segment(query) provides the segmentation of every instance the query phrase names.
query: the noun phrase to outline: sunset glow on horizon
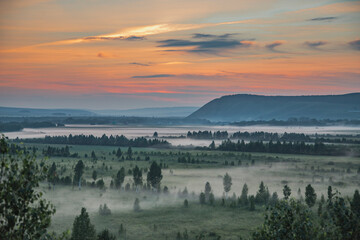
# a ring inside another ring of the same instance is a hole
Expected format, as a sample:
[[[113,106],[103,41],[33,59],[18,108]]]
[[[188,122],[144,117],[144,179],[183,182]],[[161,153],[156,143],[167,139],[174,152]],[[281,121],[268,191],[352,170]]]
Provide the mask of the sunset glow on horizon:
[[[79,0],[14,0],[16,1],[0,1],[0,106],[59,108],[114,109],[179,106],[200,106],[213,99],[225,95],[243,93],[273,95],[291,95],[340,94],[360,91],[360,1],[321,0],[315,1],[305,0],[297,1],[275,0],[230,1],[176,0],[172,1],[152,0],[121,1]]]

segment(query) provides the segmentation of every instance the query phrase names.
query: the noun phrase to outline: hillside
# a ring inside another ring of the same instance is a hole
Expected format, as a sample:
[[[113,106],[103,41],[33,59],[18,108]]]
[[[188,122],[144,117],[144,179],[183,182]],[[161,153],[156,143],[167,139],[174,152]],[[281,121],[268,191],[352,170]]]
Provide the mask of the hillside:
[[[241,94],[224,96],[211,101],[187,117],[193,119],[204,119],[212,121],[223,121],[227,122],[259,120],[269,120],[273,119],[282,120],[286,120],[290,118],[304,118],[327,119],[360,119],[360,93],[350,93],[352,94],[336,95],[295,96],[271,96],[255,95]]]
[[[55,117],[76,116],[92,116],[96,115],[95,113],[88,111],[84,110],[72,109],[48,109],[28,108],[24,108],[4,107],[0,107],[0,116],[3,117]]]

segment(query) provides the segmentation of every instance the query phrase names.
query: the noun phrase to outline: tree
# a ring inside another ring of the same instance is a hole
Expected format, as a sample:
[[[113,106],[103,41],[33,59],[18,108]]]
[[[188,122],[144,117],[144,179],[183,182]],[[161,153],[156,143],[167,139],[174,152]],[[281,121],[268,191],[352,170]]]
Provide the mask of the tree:
[[[136,165],[134,169],[133,170],[133,177],[134,183],[136,187],[136,191],[138,191],[138,186],[143,184],[142,173],[142,172],[137,165]]]
[[[81,214],[75,218],[73,225],[71,240],[95,240],[96,238],[96,232],[94,226],[91,224],[89,216],[85,208],[81,208]]]
[[[97,178],[97,172],[95,169],[92,174],[92,177],[94,181],[95,182]]]
[[[214,141],[212,141],[212,142],[209,146],[209,147],[211,150],[215,150],[216,147]]]
[[[223,178],[223,182],[224,190],[226,194],[226,198],[227,197],[228,193],[231,189],[232,184],[232,180],[231,176],[227,173],[226,173]]]
[[[242,192],[240,197],[240,201],[242,205],[247,206],[248,204],[248,187],[246,183],[243,185]]]
[[[205,196],[207,200],[209,200],[209,196],[211,192],[212,189],[210,183],[208,182],[206,182],[205,187]]]
[[[91,152],[91,157],[93,161],[96,161],[97,159],[96,155],[94,151]]]
[[[120,189],[123,183],[124,183],[125,175],[125,171],[124,167],[120,167],[122,168],[118,171],[116,176],[114,180],[115,183],[115,187],[116,189]]]
[[[2,154],[0,168],[0,239],[10,239],[14,240],[33,239],[39,239],[46,234],[47,228],[50,225],[51,217],[55,212],[55,208],[48,202],[42,198],[42,193],[35,190],[40,182],[46,179],[48,171],[45,165],[39,166],[36,162],[35,156],[26,155],[22,153],[14,155],[6,155],[9,151],[5,137],[3,135],[0,140],[0,154]]]
[[[155,189],[159,190],[160,188],[160,184],[163,176],[162,175],[161,168],[155,161],[151,164],[150,169],[147,175],[147,180],[148,184],[152,186]]]
[[[186,198],[184,201],[184,207],[187,208],[188,208],[188,200]]]
[[[353,198],[351,204],[351,209],[360,219],[360,198],[359,191],[357,190],[355,190]]]
[[[269,204],[273,206],[279,201],[278,195],[277,192],[275,192],[271,195],[273,196],[270,198]]]
[[[116,155],[117,158],[120,158],[122,156],[122,152],[120,146],[117,150]]]
[[[250,206],[249,210],[252,211],[256,210],[255,209],[255,198],[252,194],[249,198]]]
[[[266,188],[264,184],[262,180],[259,186],[259,189],[256,195],[256,197],[255,199],[257,203],[262,204],[266,204],[268,201],[270,197],[270,196],[267,186]]]
[[[283,189],[284,199],[287,200],[288,200],[290,195],[291,195],[291,190],[289,186],[287,185],[285,185]]]
[[[97,237],[97,240],[116,240],[116,237],[114,235],[110,233],[108,229],[105,229],[99,233]]]
[[[136,198],[134,202],[134,206],[133,207],[134,211],[137,212],[141,210],[140,206],[140,202],[138,198]]]
[[[153,137],[156,138],[158,137],[158,133],[156,131],[153,133]]]
[[[129,159],[132,159],[132,149],[129,145],[127,152],[127,155]]]
[[[199,200],[201,205],[204,205],[205,203],[205,195],[202,191],[199,196]]]
[[[313,226],[311,211],[299,202],[291,198],[289,201],[284,200],[280,201],[272,207],[271,206],[267,212],[266,210],[264,223],[253,235],[253,240],[274,239],[285,239],[300,240],[315,239],[316,232]]]
[[[74,183],[78,182],[79,190],[81,190],[81,178],[83,174],[84,170],[84,164],[82,160],[79,160],[76,165],[74,170],[75,174],[74,177]]]
[[[213,193],[210,193],[209,198],[209,204],[213,206],[215,201],[215,198]]]
[[[310,183],[306,188],[305,195],[305,201],[306,203],[310,208],[314,206],[316,201],[317,196],[315,192],[315,191],[311,185]]]
[[[49,168],[48,173],[48,180],[49,184],[52,183],[53,187],[54,188],[57,175],[56,170],[56,164],[53,162],[52,166]],[[50,189],[50,184],[49,187]]]

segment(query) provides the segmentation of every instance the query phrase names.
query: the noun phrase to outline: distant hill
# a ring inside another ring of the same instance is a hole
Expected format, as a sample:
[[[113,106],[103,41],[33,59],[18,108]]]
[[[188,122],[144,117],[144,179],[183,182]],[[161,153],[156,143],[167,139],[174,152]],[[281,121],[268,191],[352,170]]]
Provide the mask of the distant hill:
[[[222,121],[227,122],[277,119],[278,120],[286,120],[290,118],[338,119],[360,119],[360,93],[352,93],[341,95],[325,95],[303,96],[274,96],[252,95],[246,94],[230,95],[215,99],[206,104],[202,107],[187,117],[191,119],[204,119],[212,121]]]
[[[0,116],[3,117],[56,117],[77,116],[95,116],[96,114],[90,111],[73,109],[46,109],[26,108],[22,108],[4,107],[0,107]]]
[[[101,115],[112,116],[125,116],[146,117],[185,117],[192,113],[198,109],[198,107],[164,107],[160,108],[141,108],[137,109],[119,110],[94,110],[94,112]]]

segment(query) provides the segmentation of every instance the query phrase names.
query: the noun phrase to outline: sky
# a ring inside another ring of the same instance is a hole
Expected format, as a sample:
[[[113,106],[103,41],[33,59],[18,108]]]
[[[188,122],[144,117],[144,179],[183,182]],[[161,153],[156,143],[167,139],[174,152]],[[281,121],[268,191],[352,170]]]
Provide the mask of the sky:
[[[360,91],[360,1],[320,0],[130,0],[0,0],[0,106],[43,108],[124,109],[150,107],[201,106],[211,100],[224,95],[237,94],[291,95],[340,94]]]

